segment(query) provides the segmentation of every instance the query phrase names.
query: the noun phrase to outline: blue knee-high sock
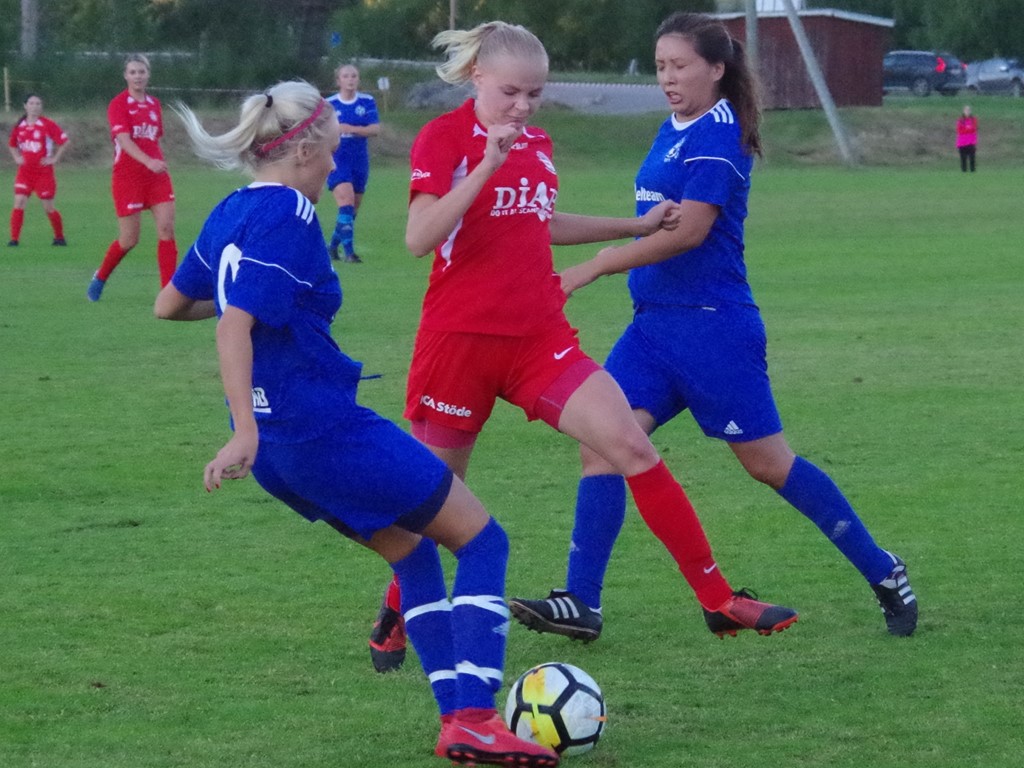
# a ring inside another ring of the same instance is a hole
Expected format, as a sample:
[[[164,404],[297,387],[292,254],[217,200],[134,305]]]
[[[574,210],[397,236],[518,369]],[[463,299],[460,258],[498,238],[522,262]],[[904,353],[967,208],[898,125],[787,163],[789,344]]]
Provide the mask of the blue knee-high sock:
[[[504,599],[505,578],[509,549],[508,538],[501,526],[492,518],[476,537],[454,553],[457,563],[452,595],[452,633],[457,676],[457,708],[494,708],[494,696],[502,684],[506,638],[509,627],[509,612]]]
[[[451,616],[452,606],[448,599],[444,576],[436,545],[428,539],[423,539],[417,547],[406,557],[391,565],[398,578],[401,590],[401,611],[404,617],[407,633],[418,655],[442,715],[448,714],[456,709],[456,677],[453,650]]]
[[[626,486],[624,478],[619,475],[583,476],[579,481],[573,530],[569,553],[566,588],[594,610],[600,610],[603,582],[614,544],[624,522],[626,507]]]
[[[801,457],[797,457],[783,487],[777,491],[779,495],[814,523],[833,543],[871,584],[879,583],[889,575],[894,562],[887,552],[879,547],[845,497],[829,476],[813,464]]]
[[[339,248],[341,241],[341,229],[343,224],[341,216],[341,210],[340,208],[336,218],[335,225],[329,243],[329,247],[332,249]]]
[[[336,225],[331,240],[331,247],[336,249],[339,245],[343,246],[345,254],[351,256],[354,252],[353,244],[354,238],[354,230],[355,208],[351,205],[348,205],[339,207],[336,221]]]

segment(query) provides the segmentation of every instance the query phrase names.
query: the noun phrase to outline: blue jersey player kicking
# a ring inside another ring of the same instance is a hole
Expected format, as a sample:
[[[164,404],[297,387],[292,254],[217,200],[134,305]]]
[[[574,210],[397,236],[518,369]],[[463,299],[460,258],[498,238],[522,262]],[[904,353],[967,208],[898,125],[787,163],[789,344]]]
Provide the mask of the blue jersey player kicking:
[[[358,90],[360,83],[359,70],[354,66],[346,63],[336,70],[336,81],[339,91],[327,99],[336,113],[341,140],[334,154],[336,169],[328,176],[327,185],[338,205],[338,213],[329,248],[332,258],[339,259],[338,248],[342,248],[345,262],[358,263],[362,261],[354,249],[354,224],[369,178],[368,138],[376,136],[380,133],[379,115],[374,97]]]
[[[508,610],[503,597],[509,544],[505,532],[447,466],[403,430],[356,402],[361,366],[340,351],[329,330],[343,297],[313,208],[333,164],[338,135],[334,113],[313,86],[302,82],[285,82],[244,101],[238,126],[221,136],[210,136],[186,107],[180,110],[198,155],[222,167],[247,169],[256,182],[229,195],[213,210],[185,259],[157,298],[155,313],[165,319],[196,320],[214,316],[221,374],[234,433],[204,470],[207,491],[251,473],[264,489],[309,521],[321,520],[386,559],[400,581],[405,624],[439,707],[442,727],[434,752],[457,763],[497,763],[542,768],[558,765],[557,753],[513,736],[496,711],[494,698],[502,683]],[[435,543],[452,551],[457,564],[450,598]]]
[[[675,13],[663,22],[655,35],[657,79],[672,109],[635,179],[637,215],[666,199],[680,203],[681,225],[622,245],[603,248],[593,259],[562,271],[562,286],[567,295],[603,275],[629,271],[628,282],[635,310],[634,319],[613,348],[605,366],[624,391],[641,425],[650,433],[688,408],[705,434],[725,441],[750,475],[770,487],[817,526],[872,586],[890,634],[907,637],[916,629],[918,609],[903,560],[878,546],[840,489],[820,468],[792,451],[782,431],[767,372],[765,330],[746,277],[743,237],[753,153],[760,154],[759,107],[742,48],[719,21],[702,14]],[[595,638],[602,628],[601,593],[606,566],[626,512],[623,479],[593,452],[584,447],[566,589],[553,591],[546,600],[511,599],[512,614],[530,628],[578,637],[582,629]]]

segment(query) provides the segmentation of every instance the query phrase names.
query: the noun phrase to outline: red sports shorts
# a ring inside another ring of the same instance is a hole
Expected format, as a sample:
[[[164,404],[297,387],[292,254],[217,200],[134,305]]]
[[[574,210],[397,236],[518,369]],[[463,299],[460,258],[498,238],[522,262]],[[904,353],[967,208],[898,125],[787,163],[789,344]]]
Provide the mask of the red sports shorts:
[[[112,178],[112,191],[117,218],[135,214],[161,203],[174,201],[174,194],[170,173],[154,173],[137,163],[138,168],[115,168]]]
[[[28,196],[34,193],[40,200],[50,200],[54,198],[56,193],[56,181],[53,166],[45,165],[19,165],[17,171],[14,186],[14,194]]]
[[[529,336],[517,337],[456,332],[438,332],[421,330],[417,335],[407,387],[405,417],[411,421],[423,421],[471,433],[479,433],[491,414],[495,401],[500,398],[522,409],[529,420],[541,418],[557,428],[557,417],[568,396],[600,366],[580,349],[576,330],[563,320],[552,330]],[[570,377],[561,384],[558,403],[549,403],[541,397],[563,376]]]

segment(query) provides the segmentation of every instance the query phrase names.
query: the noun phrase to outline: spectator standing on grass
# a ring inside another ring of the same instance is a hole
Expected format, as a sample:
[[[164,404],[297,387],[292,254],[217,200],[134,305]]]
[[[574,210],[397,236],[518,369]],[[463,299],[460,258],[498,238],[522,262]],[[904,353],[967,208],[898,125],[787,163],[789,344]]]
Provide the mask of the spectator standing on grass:
[[[978,135],[978,122],[969,105],[965,105],[956,125],[956,144],[960,158],[961,172],[975,172],[976,164],[976,150]]]
[[[358,91],[360,83],[359,71],[354,65],[346,64],[336,69],[336,81],[339,91],[328,99],[336,114],[339,125],[340,143],[334,155],[335,169],[328,177],[327,184],[339,209],[328,252],[333,259],[339,259],[339,245],[342,249],[345,262],[360,264],[362,260],[356,253],[354,247],[354,231],[355,221],[369,179],[369,162],[368,139],[380,134],[380,125],[377,107],[372,95]]]
[[[54,167],[67,149],[69,140],[66,134],[56,122],[42,115],[43,105],[42,98],[35,94],[29,94],[24,102],[24,113],[12,129],[9,139],[9,148],[17,169],[14,185],[14,200],[10,220],[10,238],[8,246],[15,247],[19,245],[27,201],[33,193],[37,195],[49,220],[53,233],[52,246],[66,246],[61,215],[56,209],[54,201],[57,188]]]
[[[671,554],[702,607],[709,630],[720,635],[750,628],[764,635],[784,629],[798,619],[794,610],[758,601],[745,591],[734,592],[718,567],[694,508],[633,416],[620,388],[605,370],[584,353],[564,313],[565,298],[553,266],[551,246],[608,241],[647,234],[677,225],[672,204],[656,205],[638,218],[603,218],[560,213],[555,207],[559,182],[550,137],[527,122],[539,108],[548,73],[548,57],[540,40],[524,27],[491,21],[471,29],[442,32],[433,41],[445,50],[447,61],[437,69],[442,79],[452,84],[473,83],[476,95],[460,107],[429,122],[418,134],[411,151],[411,178],[406,243],[414,256],[434,255],[408,380],[405,414],[414,435],[464,478],[477,439],[499,397],[522,409],[529,420],[538,419],[591,448],[624,476],[644,521]],[[401,579],[389,592],[371,638],[371,656],[395,651],[400,642],[395,592],[407,589]],[[580,638],[588,639],[588,627],[580,627]],[[560,609],[576,611],[569,602]]]
[[[184,261],[156,299],[155,314],[166,319],[196,320],[217,316],[217,350],[234,434],[203,471],[207,491],[220,487],[222,479],[239,479],[251,473],[264,489],[310,521],[320,520],[383,557],[403,580],[409,632],[440,709],[442,727],[434,753],[458,763],[496,763],[541,768],[558,765],[556,753],[513,736],[496,712],[494,698],[502,683],[508,615],[503,595],[509,542],[504,531],[449,468],[397,426],[356,403],[361,364],[347,357],[332,339],[330,325],[343,300],[314,208],[333,164],[338,135],[333,111],[310,84],[294,81],[279,84],[244,101],[237,127],[219,136],[210,136],[186,107],[180,110],[198,155],[223,168],[249,171],[255,182],[229,195],[213,210]],[[458,561],[450,600],[435,542],[450,550]]]
[[[151,210],[157,229],[157,258],[161,287],[169,282],[177,264],[177,250],[174,231],[175,206],[172,182],[160,145],[163,129],[161,104],[157,98],[147,93],[151,70],[148,59],[143,54],[130,54],[125,61],[124,78],[128,87],[111,101],[108,108],[108,122],[114,146],[114,157],[112,175],[112,192],[118,224],[118,236],[110,245],[100,266],[88,286],[87,295],[91,301],[98,301],[111,274],[126,255],[139,242],[142,210]]]
[[[746,277],[743,240],[753,156],[761,154],[760,113],[756,87],[741,46],[718,20],[703,14],[677,13],[666,19],[657,29],[655,61],[658,81],[671,109],[634,181],[638,216],[664,201],[679,203],[680,227],[602,249],[590,260],[562,271],[562,286],[567,296],[604,275],[629,272],[628,283],[635,310],[633,321],[612,349],[605,366],[622,387],[640,425],[649,434],[688,408],[706,435],[726,442],[749,475],[770,487],[817,526],[861,574],[873,590],[891,635],[910,636],[917,624],[918,609],[903,560],[879,547],[834,481],[816,465],[794,453],[784,435],[768,377],[765,329]],[[509,601],[514,616],[533,629],[570,635],[589,623],[600,629],[601,594],[605,570],[626,510],[621,472],[591,447],[584,446],[566,588],[552,591],[548,599]],[[578,616],[560,611],[567,600],[584,606]]]

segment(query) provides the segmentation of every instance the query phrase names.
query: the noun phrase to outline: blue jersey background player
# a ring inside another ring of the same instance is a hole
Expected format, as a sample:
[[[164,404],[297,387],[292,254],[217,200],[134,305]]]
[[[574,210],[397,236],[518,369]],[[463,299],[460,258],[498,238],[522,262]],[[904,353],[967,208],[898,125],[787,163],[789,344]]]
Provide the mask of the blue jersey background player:
[[[349,63],[336,69],[336,81],[339,91],[327,99],[337,115],[341,140],[334,156],[336,168],[328,177],[327,184],[335,199],[338,209],[336,222],[329,249],[332,258],[339,259],[338,248],[342,247],[345,261],[352,263],[362,262],[354,249],[354,222],[368,183],[369,171],[368,138],[379,135],[380,130],[379,115],[374,97],[358,90],[360,82],[358,69]]]
[[[559,762],[555,752],[513,736],[497,713],[494,698],[502,683],[508,615],[503,592],[508,554],[508,536],[458,478],[424,446],[389,421],[356,403],[360,366],[340,351],[329,330],[343,297],[314,211],[339,143],[336,118],[317,90],[305,82],[288,82],[245,100],[238,127],[220,136],[210,136],[187,108],[180,108],[198,155],[224,168],[241,168],[252,173],[256,183],[232,193],[214,209],[182,264],[157,298],[155,314],[166,319],[196,320],[217,316],[217,351],[234,434],[203,471],[207,490],[218,488],[222,479],[239,479],[251,472],[262,487],[308,520],[321,520],[385,558],[401,584],[405,623],[439,708],[442,728],[433,752],[456,762],[507,764],[514,760],[528,768],[554,768]],[[436,543],[450,550],[458,562],[450,599]]]
[[[672,110],[635,178],[637,215],[666,199],[679,202],[681,224],[675,231],[662,231],[624,245],[604,248],[591,260],[561,272],[563,289],[568,294],[603,275],[630,271],[629,286],[635,309],[634,319],[614,347],[605,365],[624,391],[641,425],[650,433],[688,408],[706,435],[724,440],[751,476],[775,489],[779,495],[817,525],[872,586],[891,634],[907,636],[917,627],[917,604],[902,560],[877,545],[839,488],[823,470],[793,452],[784,435],[768,377],[765,330],[747,280],[744,258],[744,231],[753,155],[761,153],[757,92],[741,47],[718,21],[703,14],[675,13],[663,22],[656,33],[657,78]],[[605,569],[625,512],[623,480],[590,450],[582,448],[583,467],[566,586],[579,614],[550,622],[547,630],[571,635],[581,622],[600,627],[600,598]],[[555,615],[568,596],[557,589],[547,600],[510,600],[512,611]]]

